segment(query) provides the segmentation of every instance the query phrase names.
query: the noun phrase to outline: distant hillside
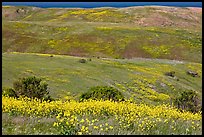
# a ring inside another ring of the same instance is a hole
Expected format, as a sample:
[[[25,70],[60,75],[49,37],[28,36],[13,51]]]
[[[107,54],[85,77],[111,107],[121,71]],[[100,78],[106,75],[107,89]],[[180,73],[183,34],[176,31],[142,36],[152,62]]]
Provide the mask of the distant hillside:
[[[17,51],[18,52],[34,52],[41,53],[62,54],[76,56],[93,56],[117,58],[131,58],[135,57],[154,58],[161,58],[181,60],[186,60],[196,62],[202,62],[202,8],[182,8],[172,7],[150,6],[141,7],[119,8],[105,8],[83,9],[71,9],[45,8],[9,6],[2,6],[2,26],[3,52]]]

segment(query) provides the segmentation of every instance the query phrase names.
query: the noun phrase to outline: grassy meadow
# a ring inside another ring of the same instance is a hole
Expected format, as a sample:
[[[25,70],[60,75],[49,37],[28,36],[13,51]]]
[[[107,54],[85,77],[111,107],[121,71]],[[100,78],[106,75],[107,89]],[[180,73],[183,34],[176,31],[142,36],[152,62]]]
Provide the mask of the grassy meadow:
[[[87,135],[187,135],[202,135],[202,111],[194,112],[180,110],[174,106],[173,100],[179,96],[184,91],[196,91],[199,99],[202,103],[202,9],[151,6],[123,8],[65,9],[27,7],[21,6],[2,6],[2,90],[9,87],[13,87],[13,82],[22,77],[35,76],[40,78],[48,84],[49,95],[56,100],[50,102],[36,99],[22,98],[24,97],[17,98],[2,96],[2,135],[8,135]],[[93,100],[79,101],[81,95],[94,86],[111,86],[120,91],[126,100],[119,102],[111,100]],[[198,73],[198,77],[193,77],[186,72],[190,70]],[[164,74],[168,72],[175,72],[175,78]],[[85,59],[86,63],[81,63],[79,59]]]

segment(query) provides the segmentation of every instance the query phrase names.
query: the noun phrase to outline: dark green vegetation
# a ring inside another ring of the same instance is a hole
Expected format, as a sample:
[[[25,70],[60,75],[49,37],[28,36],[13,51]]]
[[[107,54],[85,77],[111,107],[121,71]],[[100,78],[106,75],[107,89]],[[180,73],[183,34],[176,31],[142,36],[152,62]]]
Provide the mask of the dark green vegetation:
[[[124,97],[121,92],[116,89],[112,87],[106,86],[97,86],[95,87],[91,87],[88,92],[85,93],[80,96],[80,100],[86,100],[88,99],[99,100],[103,99],[101,100],[108,100],[119,101],[123,101],[124,99]]]
[[[32,7],[9,7],[7,6],[2,8],[3,24],[2,23],[3,44],[2,51],[7,52],[13,51],[20,52],[32,52],[39,53],[62,54],[76,56],[83,56],[90,57],[94,56],[98,57],[121,58],[132,58],[136,57],[155,58],[160,58],[182,60],[186,60],[196,62],[201,62],[202,52],[202,8],[186,8],[164,7],[143,7],[121,8],[122,9],[112,8],[84,9],[44,9]]]
[[[34,76],[27,76],[29,77],[20,78],[17,80],[13,82],[13,88],[9,87],[4,87],[2,91],[2,95],[10,97],[18,98],[22,96],[25,97],[32,98],[36,98],[42,100],[48,101],[53,101],[54,99],[49,94],[48,88],[48,84],[40,78],[38,78]]]
[[[49,94],[49,91],[47,89],[48,84],[47,83],[42,81],[41,79],[34,76],[33,77],[19,78],[19,80],[18,80],[13,83],[13,87],[15,92],[18,97],[21,96],[25,96],[31,98],[35,98],[42,99]]]
[[[84,59],[80,59],[79,62],[82,63],[86,63],[86,60]]]
[[[2,94],[3,96],[14,97],[14,98],[18,97],[16,93],[13,88],[6,87],[2,89]]]
[[[176,97],[174,102],[177,107],[182,110],[188,110],[186,111],[196,112],[200,111],[202,106],[201,104],[202,104],[198,97],[198,94],[194,91],[183,91],[180,96]]]

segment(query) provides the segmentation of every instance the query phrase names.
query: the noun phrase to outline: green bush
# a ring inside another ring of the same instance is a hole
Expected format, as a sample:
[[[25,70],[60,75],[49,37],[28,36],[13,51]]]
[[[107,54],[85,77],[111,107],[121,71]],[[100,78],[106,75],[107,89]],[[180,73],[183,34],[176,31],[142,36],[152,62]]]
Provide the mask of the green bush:
[[[56,100],[49,95],[47,95],[43,97],[43,100],[49,102],[54,101]]]
[[[17,95],[14,90],[13,88],[4,88],[2,92],[3,97],[4,96],[13,97],[17,97]]]
[[[193,112],[197,112],[201,110],[200,99],[199,101],[198,95],[196,91],[191,90],[189,91],[183,91],[181,94],[181,95],[174,99],[174,105],[178,108],[182,110],[185,110]]]
[[[103,100],[110,100],[112,99],[114,101],[124,101],[124,97],[121,92],[120,92],[116,89],[112,87],[106,86],[95,86],[97,87],[93,87],[89,89],[87,93],[83,93],[80,97],[80,99],[81,101],[89,99],[98,100],[102,99]]]
[[[79,62],[82,63],[86,63],[86,60],[84,59],[80,59]]]
[[[44,99],[42,98],[50,93],[48,92],[47,89],[48,84],[44,82],[39,78],[36,78],[35,76],[31,76],[26,78],[21,78],[16,81],[13,83],[13,87],[17,96],[26,96],[30,98],[33,98]]]

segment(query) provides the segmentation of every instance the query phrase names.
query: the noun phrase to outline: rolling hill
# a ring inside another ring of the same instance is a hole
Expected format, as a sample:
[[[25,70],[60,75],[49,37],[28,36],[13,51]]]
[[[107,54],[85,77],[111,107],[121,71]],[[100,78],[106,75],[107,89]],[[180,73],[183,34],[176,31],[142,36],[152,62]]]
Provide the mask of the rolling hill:
[[[171,100],[180,94],[183,90],[193,90],[197,91],[201,100],[202,94],[202,64],[198,63],[174,61],[163,59],[144,59],[140,58],[130,59],[102,59],[92,58],[91,62],[87,57],[87,63],[80,63],[79,60],[82,57],[76,57],[60,55],[55,55],[51,58],[49,54],[13,53],[3,53],[2,78],[3,87],[12,87],[13,82],[19,78],[33,75],[41,78],[48,83],[51,96],[58,98],[63,98],[66,96],[71,96],[78,100],[78,97],[83,93],[87,92],[90,87],[101,85],[113,86],[123,93],[126,99],[132,99],[136,102],[139,103],[143,102],[150,105],[152,104],[171,103]],[[198,73],[199,77],[192,77],[186,73],[189,69]],[[175,77],[165,76],[165,72],[175,71]]]
[[[202,62],[202,12],[202,8],[184,8],[156,6],[133,7],[125,8],[111,8],[75,9],[69,9],[25,7],[21,6],[2,6],[2,26],[3,52],[24,52],[56,54],[91,57],[95,56],[99,57],[116,58],[132,58],[136,57],[151,58],[157,58],[179,60],[185,60],[195,62]]]

